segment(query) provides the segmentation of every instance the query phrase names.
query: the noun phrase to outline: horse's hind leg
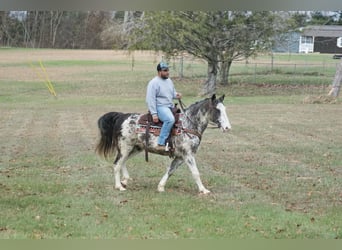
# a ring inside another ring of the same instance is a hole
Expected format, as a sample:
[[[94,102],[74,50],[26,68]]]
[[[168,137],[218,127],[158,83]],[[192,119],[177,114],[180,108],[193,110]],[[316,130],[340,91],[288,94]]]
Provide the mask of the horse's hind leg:
[[[121,168],[123,177],[121,181],[121,185],[125,188],[126,188],[128,181],[130,178],[129,173],[126,166],[126,164],[124,161]],[[142,148],[137,146],[135,146],[130,152],[128,155],[126,160],[127,160],[132,157],[136,155],[142,151]]]
[[[126,188],[128,181],[130,177],[127,169],[126,164],[123,164],[121,169],[122,171],[123,179],[122,177],[121,183],[124,188]]]
[[[121,147],[121,149],[118,153],[116,158],[114,162],[114,176],[115,188],[121,190],[119,191],[123,191],[126,190],[126,186],[129,179],[129,174],[126,165],[126,161],[130,158],[139,153],[142,149],[138,147],[124,146],[125,147]],[[124,179],[120,180],[120,173],[122,171],[123,178]]]
[[[119,151],[118,154],[114,162],[114,168],[113,166],[114,174],[114,178],[115,188],[121,190],[119,191],[123,191],[126,190],[121,183],[120,178],[120,174],[122,166],[126,165],[125,164],[126,159],[127,161],[127,156],[123,156]]]
[[[164,192],[165,190],[165,185],[168,179],[174,172],[183,162],[183,159],[179,158],[175,158],[172,162],[170,166],[168,167],[166,172],[165,174],[160,181],[158,185],[158,191],[160,192]]]
[[[120,190],[121,191],[125,191],[126,189],[127,182],[129,178],[129,175],[126,166],[126,162],[127,160],[130,156],[131,155],[129,151],[127,150],[119,150],[118,153],[114,162],[114,168],[113,166],[114,172],[114,178],[115,188]],[[122,170],[123,179],[121,182],[120,178],[120,174]]]

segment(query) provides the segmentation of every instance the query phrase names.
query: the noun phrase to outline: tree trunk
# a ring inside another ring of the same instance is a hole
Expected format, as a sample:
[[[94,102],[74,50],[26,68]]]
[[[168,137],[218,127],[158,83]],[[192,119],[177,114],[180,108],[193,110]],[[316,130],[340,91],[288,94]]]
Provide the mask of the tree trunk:
[[[133,11],[125,11],[124,14],[123,32],[127,32],[129,25],[133,16]]]
[[[216,80],[217,76],[218,68],[217,62],[208,62],[208,77],[205,83],[204,82],[203,95],[211,95],[215,93],[216,89]]]
[[[228,86],[229,82],[228,77],[229,77],[229,73],[232,62],[231,60],[228,61],[224,60],[226,61],[222,61],[221,65],[220,74],[220,84],[222,84],[224,86]]]
[[[328,95],[332,97],[338,97],[340,90],[342,79],[342,59],[341,59],[336,71],[334,81],[333,79],[332,87]]]
[[[55,48],[57,32],[58,32],[59,25],[60,25],[63,14],[63,11],[51,11],[51,22],[50,26],[51,42],[52,48]]]

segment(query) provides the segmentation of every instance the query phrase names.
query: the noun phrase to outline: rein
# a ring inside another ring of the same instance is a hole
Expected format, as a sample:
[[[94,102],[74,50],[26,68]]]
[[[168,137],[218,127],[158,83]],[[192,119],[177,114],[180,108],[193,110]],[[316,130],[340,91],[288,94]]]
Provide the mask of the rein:
[[[181,99],[180,97],[179,102],[180,106],[183,113],[185,113],[186,106],[184,104]]]
[[[189,133],[194,135],[198,137],[199,137],[200,142],[201,141],[202,135],[196,130],[189,129],[185,128],[181,129],[188,135]]]
[[[199,137],[200,141],[202,137],[201,133],[196,130],[184,128],[183,126],[182,130],[187,134],[189,134],[189,133],[194,135],[198,137]],[[181,110],[186,118],[193,124],[194,124],[194,123],[191,118],[187,115],[185,113],[186,106],[181,99],[179,99],[179,103],[181,108]]]

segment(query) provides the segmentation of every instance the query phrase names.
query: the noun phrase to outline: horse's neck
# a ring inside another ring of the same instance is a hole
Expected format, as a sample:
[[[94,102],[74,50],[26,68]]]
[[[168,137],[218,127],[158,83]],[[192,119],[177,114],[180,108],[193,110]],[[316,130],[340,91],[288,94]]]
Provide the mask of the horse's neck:
[[[196,109],[191,109],[191,107],[185,111],[186,122],[185,126],[186,128],[196,130],[202,134],[204,132],[208,125],[209,121],[209,113],[207,112],[202,112],[200,108]]]

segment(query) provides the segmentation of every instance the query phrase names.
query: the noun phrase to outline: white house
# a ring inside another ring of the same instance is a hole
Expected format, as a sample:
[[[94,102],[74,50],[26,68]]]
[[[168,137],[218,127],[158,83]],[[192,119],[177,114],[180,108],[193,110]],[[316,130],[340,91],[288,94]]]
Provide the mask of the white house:
[[[342,25],[322,25],[320,26],[309,26],[302,28],[302,32],[299,41],[299,53],[310,53],[314,52],[340,54],[342,53]]]

